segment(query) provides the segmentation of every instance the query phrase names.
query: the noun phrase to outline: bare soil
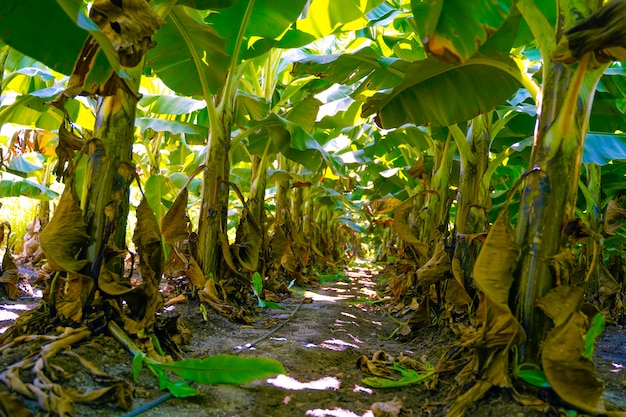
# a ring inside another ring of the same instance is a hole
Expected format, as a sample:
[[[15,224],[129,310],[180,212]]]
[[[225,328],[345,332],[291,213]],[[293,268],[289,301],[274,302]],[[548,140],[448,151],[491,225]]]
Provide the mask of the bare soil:
[[[301,291],[299,295],[280,303],[289,310],[261,309],[252,325],[244,326],[229,321],[209,309],[206,321],[201,313],[198,301],[190,300],[166,308],[166,315],[180,315],[193,334],[191,342],[185,347],[184,356],[200,358],[212,355],[238,353],[242,356],[274,358],[282,362],[291,380],[279,386],[265,379],[242,385],[195,386],[203,395],[184,399],[168,398],[159,390],[156,378],[147,369],[141,372],[138,382],[133,383],[135,412],[129,412],[107,405],[76,404],[75,416],[130,416],[160,398],[166,400],[141,414],[154,417],[191,416],[240,417],[319,416],[359,417],[372,416],[444,416],[454,387],[454,375],[439,375],[437,386],[430,390],[425,384],[389,389],[368,389],[361,380],[369,375],[358,368],[357,361],[361,356],[371,357],[381,350],[394,357],[404,356],[435,365],[443,352],[457,342],[456,336],[446,327],[431,327],[411,334],[409,340],[399,341],[394,338],[385,341],[397,326],[373,301],[377,277],[364,264],[346,271],[349,281],[340,280],[311,289]],[[595,358],[599,374],[606,383],[605,398],[615,405],[626,408],[625,366],[626,362],[626,333],[622,327],[608,327],[599,341]],[[109,375],[132,382],[132,355],[110,336],[100,335],[85,344],[72,348],[77,354],[93,362]],[[554,411],[547,414],[518,404],[507,390],[492,390],[465,414],[473,416],[530,416],[557,415]],[[68,355],[57,355],[55,364],[72,373],[66,384],[85,390],[98,388],[90,375],[83,372]],[[31,297],[15,301],[0,300],[0,328],[6,327],[17,314],[38,303],[38,298]],[[27,351],[0,355],[0,369],[4,369]],[[392,401],[403,404],[400,414],[370,410],[388,407]],[[44,415],[35,402],[20,398],[37,415]],[[306,296],[313,302],[302,302]],[[306,385],[295,389],[298,382]]]

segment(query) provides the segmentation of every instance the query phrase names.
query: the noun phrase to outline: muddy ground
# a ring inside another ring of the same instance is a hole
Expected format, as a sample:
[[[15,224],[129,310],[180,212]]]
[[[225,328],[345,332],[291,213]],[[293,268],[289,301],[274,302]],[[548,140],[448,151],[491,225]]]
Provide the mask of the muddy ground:
[[[261,309],[253,325],[244,326],[229,321],[209,309],[206,321],[201,313],[198,301],[191,300],[168,307],[166,314],[180,314],[193,334],[191,343],[185,347],[184,356],[202,358],[210,355],[238,353],[242,356],[274,358],[282,362],[290,378],[263,379],[244,385],[196,386],[203,395],[184,399],[170,398],[140,414],[140,410],[165,395],[158,388],[157,380],[147,369],[141,372],[138,382],[133,384],[134,402],[131,412],[105,405],[76,404],[75,416],[126,416],[141,415],[157,417],[215,416],[226,417],[333,416],[341,417],[374,416],[372,409],[391,407],[393,403],[402,405],[401,413],[379,414],[375,416],[445,416],[454,384],[454,375],[439,375],[439,381],[432,391],[424,384],[391,389],[375,389],[366,387],[362,380],[369,375],[356,366],[360,356],[370,357],[381,350],[394,357],[405,356],[422,362],[436,364],[443,352],[458,341],[452,331],[444,327],[427,328],[411,335],[408,340],[386,339],[398,326],[373,301],[377,278],[366,264],[346,270],[347,281],[342,279],[305,290],[295,291],[295,296],[280,303],[289,310]],[[605,398],[618,406],[626,407],[625,369],[626,361],[626,331],[620,327],[608,327],[598,343],[595,360],[599,374],[606,383]],[[130,353],[111,337],[99,336],[90,343],[74,347],[75,352],[99,366],[102,371],[121,379],[132,381]],[[542,412],[518,404],[507,391],[494,389],[467,411],[466,416],[530,416],[557,415],[558,411]],[[38,303],[38,299],[31,297],[14,301],[0,300],[0,329],[6,327],[21,311]],[[95,387],[92,377],[73,365],[69,356],[60,354],[56,364],[72,372],[66,384],[84,388]],[[0,355],[0,370],[16,358],[14,353]],[[35,414],[44,415],[34,401],[19,398]],[[302,302],[305,296],[313,302]],[[253,341],[255,346],[244,348]]]

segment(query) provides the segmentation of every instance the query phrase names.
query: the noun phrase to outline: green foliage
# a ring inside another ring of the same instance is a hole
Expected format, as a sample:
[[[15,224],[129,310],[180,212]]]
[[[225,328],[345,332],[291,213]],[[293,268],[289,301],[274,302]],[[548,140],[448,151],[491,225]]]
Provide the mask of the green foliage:
[[[434,377],[436,373],[433,366],[429,364],[426,365],[426,372],[420,373],[412,369],[408,369],[395,362],[393,368],[401,374],[401,379],[397,380],[392,380],[379,377],[368,377],[363,379],[361,383],[374,388],[396,388],[410,385],[423,383]]]
[[[605,315],[599,313],[594,316],[591,326],[585,335],[585,340],[584,344],[585,348],[584,355],[587,358],[592,359],[593,357],[597,339],[601,334],[604,330],[605,326]]]
[[[224,384],[244,384],[259,379],[285,373],[285,369],[281,363],[275,360],[266,358],[246,358],[233,355],[218,355],[200,359],[190,359],[173,362],[158,362],[148,358],[144,353],[140,352],[134,356],[132,372],[134,380],[137,379],[143,363],[158,377],[160,390],[167,389],[176,397],[182,398],[197,395],[198,391],[191,387],[186,381],[209,385]],[[166,371],[170,372],[183,379],[172,381]]]
[[[527,383],[536,387],[543,388],[550,388],[551,386],[547,379],[543,370],[539,369],[522,369],[517,371],[517,376],[523,380]]]
[[[257,272],[255,272],[252,277],[254,295],[257,297],[258,302],[258,306],[262,308],[272,308],[284,310],[288,309],[274,302],[266,301],[261,298],[261,296],[263,289],[262,279],[261,275]]]

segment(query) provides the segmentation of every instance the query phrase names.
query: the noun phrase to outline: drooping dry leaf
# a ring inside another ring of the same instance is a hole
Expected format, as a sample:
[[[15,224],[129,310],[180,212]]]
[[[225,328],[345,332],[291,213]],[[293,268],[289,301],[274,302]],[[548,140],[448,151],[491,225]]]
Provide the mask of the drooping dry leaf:
[[[503,210],[494,223],[490,230],[474,266],[473,273],[473,277],[480,290],[487,294],[495,302],[501,304],[508,304],[509,293],[513,280],[512,272],[516,264],[519,253],[519,249],[515,243],[513,232],[508,219],[508,210]]]
[[[611,305],[617,300],[621,290],[621,285],[618,283],[604,264],[600,262],[599,266],[600,270],[599,277],[599,283],[598,294],[601,306],[602,309],[607,312],[610,317]]]
[[[206,280],[206,277],[203,272],[196,260],[192,256],[189,260],[189,267],[185,272],[191,284],[196,288],[204,288]]]
[[[0,279],[0,283],[4,284],[4,287],[7,293],[8,298],[13,299],[17,299],[20,295],[20,291],[17,285],[18,279],[18,269],[13,259],[10,249],[7,249],[4,254],[0,271],[1,272]]]
[[[615,200],[610,200],[608,204],[605,212],[604,221],[604,233],[611,236],[615,235],[618,229],[623,225],[626,218],[626,210],[621,207]]]
[[[89,237],[86,232],[87,226],[78,203],[78,198],[75,193],[73,186],[68,183],[60,199],[57,208],[50,222],[40,234],[40,243],[51,267],[55,270],[64,271],[77,274],[87,265],[88,261],[84,259],[76,259],[76,256],[87,244]]]
[[[448,280],[445,294],[445,298],[446,302],[453,305],[456,313],[463,313],[468,311],[468,306],[472,303],[472,299],[464,288],[460,285],[456,279]]]
[[[32,417],[33,413],[21,402],[17,396],[9,392],[5,387],[0,390],[0,416],[7,417]]]
[[[408,216],[413,209],[413,201],[417,195],[414,195],[395,208],[394,221],[394,227],[396,232],[403,241],[414,246],[421,256],[426,256],[428,249],[427,245],[420,241],[411,231],[411,226],[408,221]]]
[[[233,272],[240,275],[239,270],[234,262],[229,242],[227,237],[225,233],[220,230],[219,235],[220,244],[221,248],[221,252],[224,260],[231,270]]]
[[[159,284],[164,270],[164,259],[160,231],[156,217],[146,199],[144,197],[137,209],[137,222],[133,239],[140,261],[140,268],[143,282],[140,286],[125,294],[134,313],[139,315],[139,321],[123,316],[125,329],[130,333],[135,334],[142,329],[150,328],[154,325],[156,314],[161,312],[163,308],[163,298],[159,291]]]
[[[543,344],[542,355],[542,366],[549,383],[562,400],[581,410],[595,415],[606,412],[601,396],[605,385],[597,376],[593,362],[585,356],[584,336],[588,326],[587,317],[579,311],[583,301],[584,287],[571,287],[561,286],[553,289],[536,303],[554,322],[555,326],[548,334]]]
[[[383,351],[376,351],[372,356],[371,360],[365,355],[360,356],[357,360],[357,366],[361,371],[369,373],[376,376],[390,379],[394,379],[395,374],[393,368],[394,358]]]
[[[174,202],[161,221],[161,232],[164,242],[172,245],[178,242],[185,240],[189,234],[187,225],[188,221],[188,218],[186,210],[188,201],[188,191],[186,187],[180,190]]]
[[[114,273],[104,267],[101,267],[98,282],[99,289],[105,293],[112,296],[117,296],[125,294],[132,290],[132,286],[129,281],[121,278],[119,274]]]
[[[374,200],[369,203],[368,206],[372,214],[379,214],[377,215],[388,213],[394,210],[398,205],[402,204],[402,201],[394,197],[384,197],[379,199]]]
[[[247,208],[245,206],[237,229],[234,249],[234,253],[242,272],[254,272],[258,269],[260,249],[263,236],[259,227]]]
[[[108,38],[119,55],[121,64],[127,67],[135,67],[147,51],[156,45],[150,37],[166,22],[152,10],[148,3],[143,0],[124,0],[124,2],[107,0],[95,0],[90,13],[90,18],[98,25]]]
[[[160,280],[163,271],[164,261],[160,231],[156,218],[150,206],[144,197],[137,209],[137,223],[134,234],[133,240],[140,258],[140,267],[144,281],[149,280],[157,285]]]
[[[81,322],[83,315],[83,308],[93,286],[93,280],[89,277],[78,274],[68,274],[67,277],[59,276],[55,287],[54,298],[54,307],[57,315],[62,318],[77,323]]]
[[[285,248],[285,252],[282,254],[281,261],[281,265],[288,271],[292,272],[296,272],[298,265],[298,259],[294,253],[290,245]]]
[[[428,287],[446,277],[451,270],[451,264],[449,256],[444,248],[443,239],[438,242],[432,257],[417,271],[418,283],[424,287]]]
[[[484,396],[484,394],[493,386],[490,382],[483,380],[478,380],[470,389],[458,397],[456,399],[446,414],[447,417],[463,417],[467,408],[474,404],[477,401]]]

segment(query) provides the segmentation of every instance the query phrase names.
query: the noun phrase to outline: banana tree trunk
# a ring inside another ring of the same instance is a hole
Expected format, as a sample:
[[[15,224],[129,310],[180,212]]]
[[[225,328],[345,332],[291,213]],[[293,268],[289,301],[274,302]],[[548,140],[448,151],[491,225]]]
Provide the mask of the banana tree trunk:
[[[455,222],[457,233],[463,234],[484,232],[488,226],[488,220],[487,213],[491,204],[488,185],[484,183],[483,178],[487,170],[489,159],[489,148],[491,139],[490,130],[491,122],[489,113],[480,115],[473,119],[469,126],[467,136],[456,141],[460,152],[460,175]]]
[[[96,282],[102,265],[105,245],[111,240],[118,249],[126,248],[126,226],[129,209],[129,187],[134,175],[134,170],[131,164],[132,158],[132,147],[134,136],[134,125],[137,102],[136,92],[130,92],[123,82],[114,76],[118,80],[114,95],[100,97],[98,101],[94,131],[94,139],[90,145],[86,180],[89,184],[86,197],[83,202],[90,240],[87,250],[87,257],[91,266],[91,276]],[[113,272],[120,274],[123,270],[122,258],[114,258],[107,267]],[[138,85],[141,69],[139,70],[134,82]]]
[[[579,63],[574,70],[561,63],[550,60],[545,61],[542,101],[538,124],[535,135],[535,143],[531,157],[530,168],[536,171],[528,176],[522,193],[517,228],[517,245],[522,249],[518,265],[514,305],[515,313],[527,333],[527,340],[520,350],[522,361],[538,362],[540,343],[546,335],[547,317],[536,308],[536,300],[546,294],[554,285],[554,279],[546,261],[559,252],[566,245],[568,236],[563,233],[564,226],[574,215],[584,140],[596,85],[605,67],[588,72],[588,54]]]
[[[206,276],[216,278],[220,276],[220,254],[222,250],[229,250],[229,248],[222,248],[221,235],[226,233],[229,188],[228,183],[230,168],[229,158],[230,136],[232,125],[232,115],[230,111],[226,111],[220,114],[220,120],[211,124],[211,130],[209,135],[208,150],[205,162],[205,168],[203,181],[202,198],[198,231],[198,251],[202,268]]]

